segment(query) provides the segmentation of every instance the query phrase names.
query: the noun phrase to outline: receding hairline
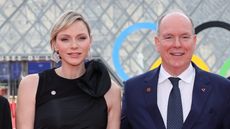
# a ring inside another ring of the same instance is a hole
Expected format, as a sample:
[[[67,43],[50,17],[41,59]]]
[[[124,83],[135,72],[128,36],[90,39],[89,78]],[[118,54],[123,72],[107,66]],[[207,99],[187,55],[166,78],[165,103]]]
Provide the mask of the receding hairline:
[[[157,35],[159,35],[160,31],[160,26],[163,20],[168,17],[172,15],[178,15],[182,16],[188,20],[191,24],[192,28],[192,32],[195,33],[194,26],[192,19],[187,15],[183,12],[179,11],[173,11],[168,13],[167,13],[161,16],[159,20],[158,19],[157,30]]]

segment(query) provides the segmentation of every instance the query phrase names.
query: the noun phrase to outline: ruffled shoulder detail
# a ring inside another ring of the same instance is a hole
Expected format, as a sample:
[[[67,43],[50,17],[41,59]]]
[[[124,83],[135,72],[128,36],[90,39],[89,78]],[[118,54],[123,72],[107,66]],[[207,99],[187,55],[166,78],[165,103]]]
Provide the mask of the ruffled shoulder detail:
[[[99,97],[104,96],[106,92],[110,89],[111,85],[111,81],[110,76],[106,67],[102,62],[101,60],[93,60],[86,62],[86,73],[79,79],[77,83],[78,83],[79,88],[83,90],[86,93],[94,97]]]

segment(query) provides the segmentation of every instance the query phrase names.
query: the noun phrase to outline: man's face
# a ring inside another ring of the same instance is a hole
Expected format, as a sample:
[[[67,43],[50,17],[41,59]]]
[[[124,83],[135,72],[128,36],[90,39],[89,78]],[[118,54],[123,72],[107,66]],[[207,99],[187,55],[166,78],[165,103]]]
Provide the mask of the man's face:
[[[178,75],[184,71],[189,65],[196,45],[196,37],[193,33],[193,30],[191,21],[184,15],[180,13],[173,13],[165,16],[162,20],[159,27],[159,33],[157,37],[155,37],[155,42],[157,50],[159,53],[162,59],[162,65],[166,70],[168,72],[173,75]]]

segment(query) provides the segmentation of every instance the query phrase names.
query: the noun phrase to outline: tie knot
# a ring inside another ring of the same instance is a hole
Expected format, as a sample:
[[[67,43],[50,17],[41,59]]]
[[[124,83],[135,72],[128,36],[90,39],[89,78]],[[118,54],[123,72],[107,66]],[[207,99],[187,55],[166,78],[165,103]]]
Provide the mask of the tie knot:
[[[177,77],[169,77],[170,82],[172,83],[173,87],[178,86],[179,79],[180,81],[181,79]]]

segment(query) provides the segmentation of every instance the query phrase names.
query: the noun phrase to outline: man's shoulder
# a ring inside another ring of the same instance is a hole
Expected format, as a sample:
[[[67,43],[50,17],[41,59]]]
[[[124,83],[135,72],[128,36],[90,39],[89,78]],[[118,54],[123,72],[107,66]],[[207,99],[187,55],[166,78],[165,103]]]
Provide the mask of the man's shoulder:
[[[138,85],[139,84],[143,83],[148,80],[150,80],[158,76],[155,76],[158,74],[158,70],[156,69],[152,70],[151,70],[141,74],[137,75],[133,77],[132,77],[126,81],[125,82],[126,85],[128,83],[133,85],[134,84]]]
[[[207,72],[208,71],[199,70],[197,74],[198,74],[197,76],[197,80],[199,77],[199,80],[209,82],[207,83],[211,86],[217,87],[216,88],[221,90],[222,88],[224,91],[228,91],[229,93],[230,89],[230,80],[229,80],[226,78],[222,76],[215,73]]]
[[[208,77],[211,81],[214,81],[227,82],[225,83],[230,82],[228,79],[222,76],[215,73],[205,71],[201,70],[201,75]]]
[[[152,71],[148,71],[144,73],[137,75],[127,80],[127,81],[131,81],[140,80],[141,78],[141,80],[146,78],[149,77],[153,76],[154,75],[154,71],[156,70],[150,70]]]

